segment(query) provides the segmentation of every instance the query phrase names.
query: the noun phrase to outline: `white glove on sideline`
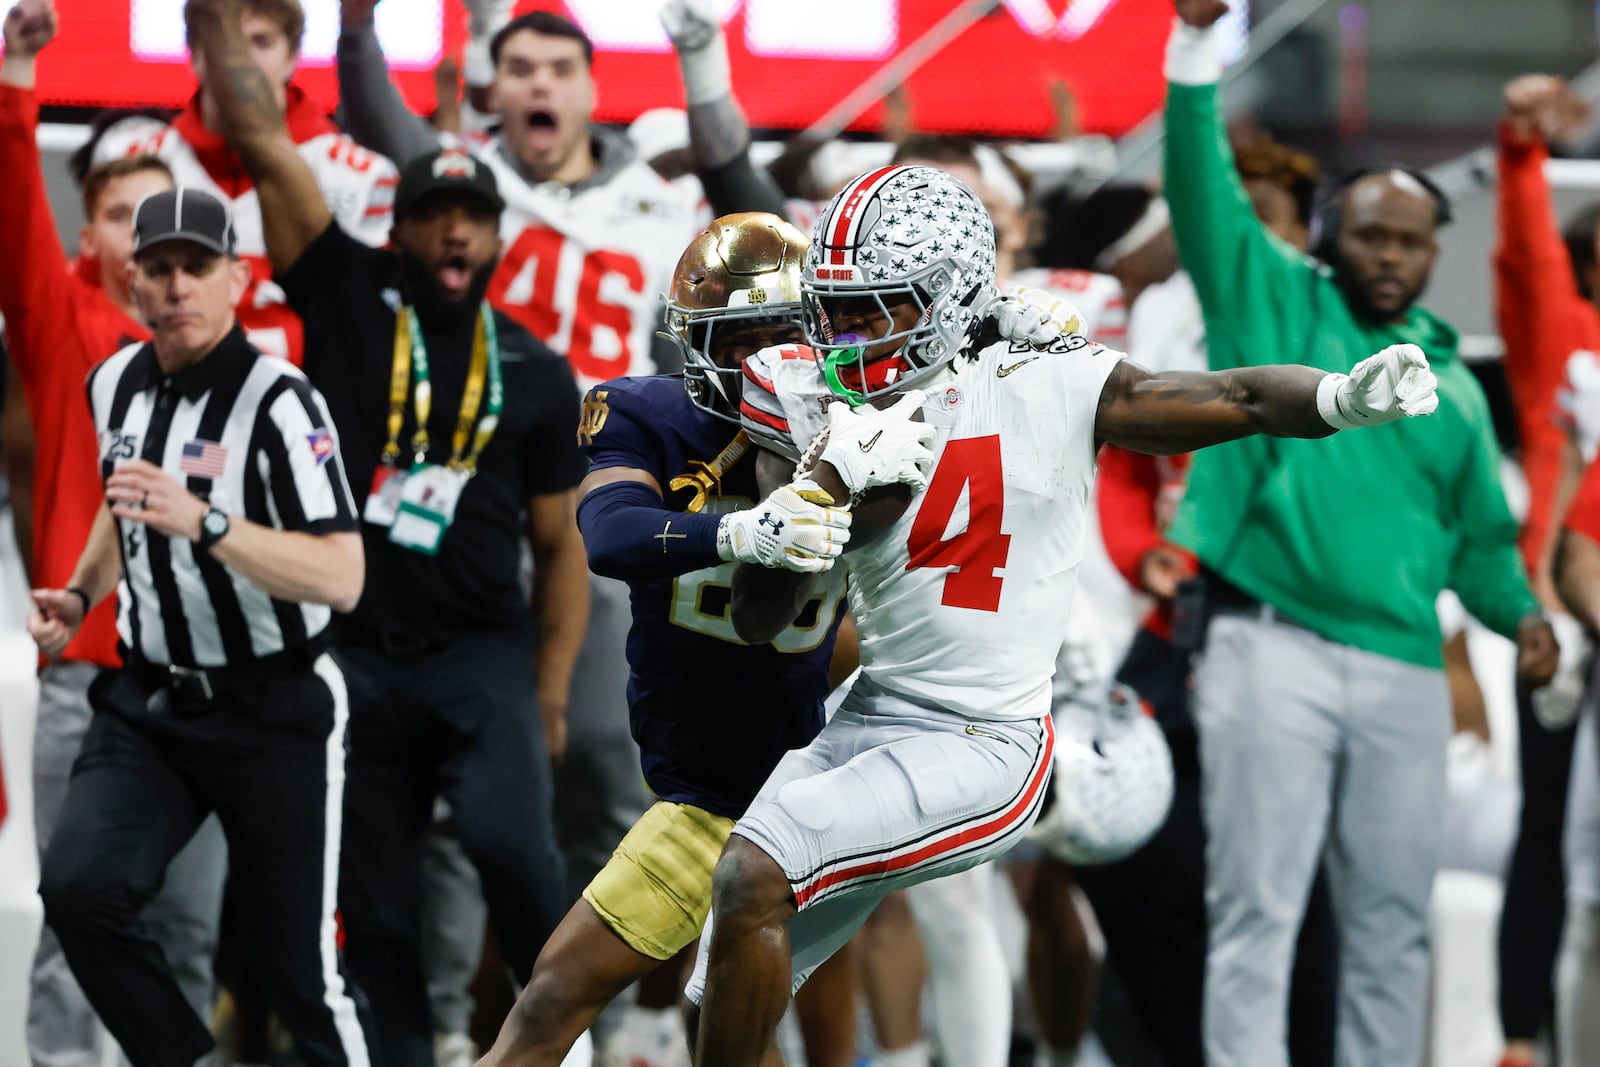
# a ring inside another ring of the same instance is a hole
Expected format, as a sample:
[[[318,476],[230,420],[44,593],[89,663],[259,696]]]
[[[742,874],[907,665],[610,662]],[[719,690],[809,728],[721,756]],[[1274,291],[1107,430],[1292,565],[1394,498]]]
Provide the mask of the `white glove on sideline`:
[[[1022,286],[1012,292],[997,296],[984,307],[983,315],[993,318],[1001,337],[1008,341],[1028,344],[1038,348],[1046,347],[1063,334],[1083,333],[1084,325],[1081,314],[1075,306],[1047,291]]]
[[[494,69],[489,50],[489,44],[494,35],[512,19],[516,0],[462,0],[468,15],[468,41],[464,49],[463,68],[464,81],[468,86],[485,87],[493,80]]]
[[[1549,616],[1560,648],[1558,667],[1550,683],[1531,694],[1532,705],[1537,721],[1547,730],[1555,731],[1571,725],[1577,718],[1589,671],[1591,648],[1582,626],[1570,615],[1553,611]]]
[[[731,70],[720,16],[714,0],[669,0],[658,13],[658,17],[678,56],[688,106],[713,102],[729,95],[732,91]]]
[[[1318,384],[1317,403],[1319,412],[1328,424],[1340,430],[1383,424],[1404,417],[1415,417],[1430,414],[1438,408],[1437,382],[1421,349],[1413,344],[1396,344],[1359,362],[1348,375],[1330,374]]]
[[[721,559],[806,573],[828,571],[849,540],[850,512],[821,503],[829,497],[815,482],[799,480],[777,489],[755,507],[724,515],[718,526],[717,551]]]
[[[926,488],[933,461],[932,447],[935,431],[927,423],[910,421],[924,404],[925,394],[919,389],[910,389],[890,407],[882,410],[868,406],[854,409],[838,401],[829,405],[826,443],[818,458],[831,464],[853,497],[870,489],[904,482],[917,494]]]

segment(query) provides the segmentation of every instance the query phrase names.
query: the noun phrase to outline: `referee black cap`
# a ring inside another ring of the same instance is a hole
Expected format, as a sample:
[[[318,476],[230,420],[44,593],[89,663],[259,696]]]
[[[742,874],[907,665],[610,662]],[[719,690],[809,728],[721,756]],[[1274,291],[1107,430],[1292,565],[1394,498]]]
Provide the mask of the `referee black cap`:
[[[464,149],[457,147],[448,147],[415,158],[402,169],[392,205],[394,217],[399,220],[412,212],[420,201],[433,193],[451,191],[478,198],[498,216],[504,207],[493,172]]]
[[[235,256],[236,235],[230,210],[221,199],[201,188],[181,186],[153,193],[141,199],[135,211],[133,251],[135,255],[159,243],[178,240],[190,241],[222,255]]]

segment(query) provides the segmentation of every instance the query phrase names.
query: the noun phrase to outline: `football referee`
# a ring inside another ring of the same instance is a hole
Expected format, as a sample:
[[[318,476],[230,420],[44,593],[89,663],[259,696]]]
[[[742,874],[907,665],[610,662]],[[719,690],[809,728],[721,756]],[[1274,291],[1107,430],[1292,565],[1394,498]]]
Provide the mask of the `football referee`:
[[[135,211],[132,295],[153,331],[152,342],[128,346],[95,368],[88,384],[107,498],[67,588],[36,592],[30,631],[47,657],[59,655],[91,607],[117,589],[122,669],[102,672],[89,689],[93,714],[40,875],[46,915],[85,994],[135,1067],[191,1064],[213,1046],[209,1029],[188,1004],[139,913],[159,887],[165,866],[209,813],[219,814],[234,874],[252,911],[246,949],[306,1065],[366,1065],[370,1057],[335,947],[334,906],[340,844],[347,701],[343,677],[322,646],[332,609],[349,610],[361,595],[363,551],[336,437],[323,400],[298,370],[251,347],[233,313],[250,279],[250,268],[234,256],[234,228],[226,206],[206,191],[183,187],[146,196]]]

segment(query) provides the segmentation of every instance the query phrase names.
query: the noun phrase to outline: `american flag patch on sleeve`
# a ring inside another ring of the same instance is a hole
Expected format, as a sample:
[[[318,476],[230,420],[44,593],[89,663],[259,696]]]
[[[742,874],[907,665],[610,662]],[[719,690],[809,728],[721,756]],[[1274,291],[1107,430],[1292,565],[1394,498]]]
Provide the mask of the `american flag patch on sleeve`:
[[[180,471],[191,476],[206,478],[220,478],[224,473],[227,455],[227,449],[221,444],[196,439],[184,444],[179,466]]]

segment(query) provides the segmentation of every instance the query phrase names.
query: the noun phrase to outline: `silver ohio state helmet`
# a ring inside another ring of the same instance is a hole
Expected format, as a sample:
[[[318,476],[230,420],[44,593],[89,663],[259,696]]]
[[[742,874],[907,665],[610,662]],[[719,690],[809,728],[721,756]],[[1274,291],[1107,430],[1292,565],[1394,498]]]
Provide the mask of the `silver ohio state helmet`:
[[[1031,838],[1065,863],[1082,866],[1109,863],[1124,858],[1143,846],[1164,824],[1174,795],[1172,758],[1163,733],[1154,719],[1143,713],[1134,692],[1115,683],[1102,691],[1105,698],[1091,701],[1075,700],[1057,704],[1052,716],[1057,733],[1052,781],[1053,801],[1029,833]]]
[[[995,244],[993,225],[977,195],[948,173],[924,166],[889,166],[858,176],[831,200],[814,225],[801,285],[808,339],[831,390],[855,406],[911,385],[960,356],[977,330],[979,312],[994,294]],[[910,300],[918,312],[913,325],[873,337],[857,332],[854,324],[864,316],[889,318]]]

